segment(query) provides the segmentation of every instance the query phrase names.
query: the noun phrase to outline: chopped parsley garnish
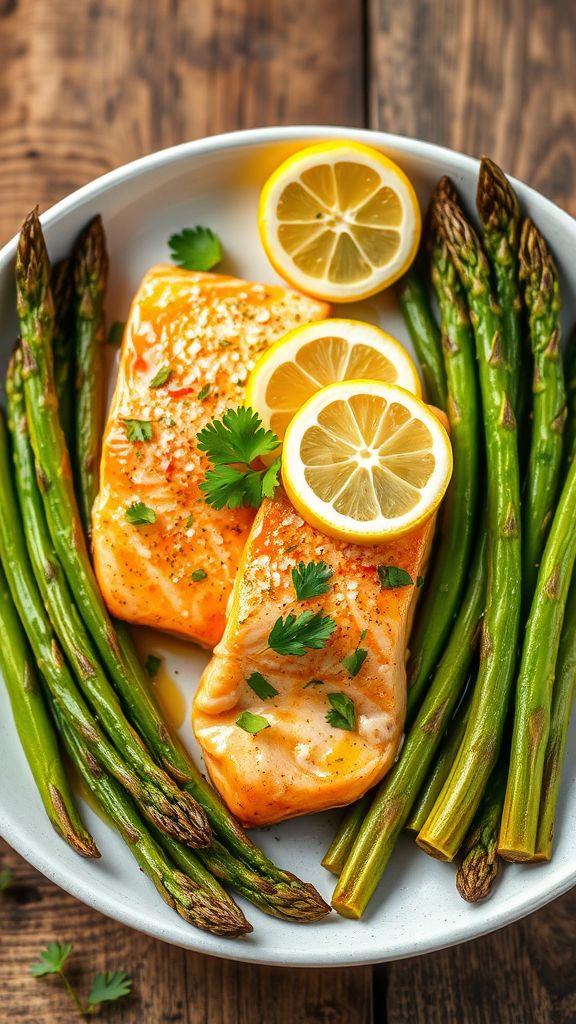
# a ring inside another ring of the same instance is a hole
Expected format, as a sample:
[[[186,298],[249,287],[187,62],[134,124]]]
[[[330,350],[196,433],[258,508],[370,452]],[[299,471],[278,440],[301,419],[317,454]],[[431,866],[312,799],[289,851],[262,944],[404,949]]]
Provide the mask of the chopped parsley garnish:
[[[186,520],[186,529],[190,529],[193,525],[194,522],[194,518],[192,514],[189,514]]]
[[[158,672],[162,662],[162,659],[153,654],[149,654],[146,659],[145,665],[145,669],[150,679],[154,679]]]
[[[326,714],[326,721],[334,727],[348,731],[354,731],[356,724],[356,712],[354,702],[345,694],[341,692],[333,692],[326,695],[329,703],[332,709]]]
[[[125,512],[125,519],[132,525],[146,525],[155,523],[157,518],[156,513],[153,509],[147,506],[142,502],[138,501],[130,505]]]
[[[316,678],[311,678],[303,687],[304,689],[307,688],[320,685],[324,685],[324,681],[320,679]]]
[[[327,582],[332,578],[333,572],[325,561],[305,563],[301,561],[298,566],[292,569],[292,580],[298,601],[302,601],[319,596],[330,590],[332,586]]]
[[[377,570],[380,583],[382,589],[392,589],[412,585],[414,581],[408,572],[400,567],[394,566],[380,565]]]
[[[152,438],[152,425],[150,421],[131,419],[124,419],[127,437],[130,442],[149,442]]]
[[[162,386],[168,382],[172,375],[172,369],[167,366],[162,366],[157,372],[150,382],[148,387],[154,389]]]
[[[201,581],[207,578],[207,574],[205,570],[201,568],[195,570],[191,573],[191,577],[192,581],[197,582]]]
[[[342,663],[349,673],[350,677],[355,677],[360,670],[368,654],[368,651],[360,646],[367,634],[367,630],[365,628],[360,635],[359,643],[353,653],[342,659]]]
[[[236,725],[251,735],[255,735],[271,726],[268,720],[262,716],[253,713],[249,711],[243,711],[236,721]]]
[[[162,422],[167,426],[172,426],[176,423],[172,416],[168,415],[167,415],[162,418]]]
[[[210,395],[211,391],[211,385],[208,383],[202,387],[197,396],[199,401],[203,401]]]
[[[268,699],[277,695],[278,691],[268,681],[261,673],[254,671],[247,680],[248,685],[257,696],[264,700]]]
[[[254,469],[251,464],[256,459],[275,450],[281,442],[272,431],[265,430],[258,415],[251,408],[242,407],[227,410],[221,420],[212,420],[198,434],[198,448],[206,453],[213,465],[200,485],[207,504],[217,509],[248,506],[258,508],[264,497],[272,497],[277,486],[281,460],[277,459],[266,469]]]
[[[320,612],[304,611],[297,617],[292,614],[287,615],[285,619],[281,617],[277,619],[268,637],[268,646],[277,653],[283,655],[304,656],[307,649],[320,649],[324,647],[328,639],[336,628],[336,622],[329,616],[323,616]]]
[[[117,346],[121,343],[126,324],[120,321],[116,321],[110,326],[107,338],[107,344],[114,346]]]
[[[71,943],[50,942],[46,948],[41,951],[39,961],[30,964],[30,973],[37,978],[41,978],[47,975],[59,975],[62,982],[79,1016],[84,1018],[93,1013],[99,1006],[105,1002],[115,1001],[130,994],[132,986],[131,980],[125,972],[120,971],[97,973],[93,976],[91,987],[85,1005],[64,971],[64,967],[74,947]]]
[[[219,239],[210,229],[200,226],[193,228],[186,228],[170,237],[168,242],[173,261],[182,268],[195,271],[208,271],[219,263],[222,258],[222,251]]]

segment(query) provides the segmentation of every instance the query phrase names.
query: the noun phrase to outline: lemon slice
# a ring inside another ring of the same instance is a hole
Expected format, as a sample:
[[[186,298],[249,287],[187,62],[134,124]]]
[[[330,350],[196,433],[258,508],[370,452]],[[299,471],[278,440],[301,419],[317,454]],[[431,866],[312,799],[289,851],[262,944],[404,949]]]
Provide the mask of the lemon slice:
[[[270,176],[261,193],[258,218],[260,236],[267,255],[276,270],[294,286],[318,298],[343,302],[365,298],[389,285],[405,272],[415,256],[421,234],[421,216],[417,198],[409,179],[394,162],[375,149],[357,142],[328,142],[306,148],[290,157]]]
[[[324,533],[357,543],[378,543],[409,532],[435,512],[447,488],[452,472],[452,451],[447,433],[428,406],[401,388],[370,380],[354,380],[332,384],[319,391],[295,414],[286,431],[282,460],[282,478],[288,497],[303,518]]]
[[[251,373],[247,385],[246,404],[257,411],[265,427],[273,430],[281,440],[294,413],[318,390],[334,382],[349,379],[368,378],[398,385],[418,396],[422,393],[416,365],[400,343],[378,327],[367,323],[345,319],[328,319],[300,326],[287,333],[261,356]]]

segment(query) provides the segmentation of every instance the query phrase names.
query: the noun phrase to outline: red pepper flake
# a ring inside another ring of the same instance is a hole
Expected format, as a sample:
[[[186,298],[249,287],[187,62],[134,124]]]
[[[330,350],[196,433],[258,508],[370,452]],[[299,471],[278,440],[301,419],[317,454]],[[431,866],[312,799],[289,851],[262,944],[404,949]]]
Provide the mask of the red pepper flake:
[[[181,398],[188,397],[196,393],[196,387],[189,387],[185,388],[169,390],[168,393],[169,397],[178,399]]]
[[[132,368],[133,372],[141,372],[146,373],[149,369],[149,364],[143,356],[139,355],[133,359]]]

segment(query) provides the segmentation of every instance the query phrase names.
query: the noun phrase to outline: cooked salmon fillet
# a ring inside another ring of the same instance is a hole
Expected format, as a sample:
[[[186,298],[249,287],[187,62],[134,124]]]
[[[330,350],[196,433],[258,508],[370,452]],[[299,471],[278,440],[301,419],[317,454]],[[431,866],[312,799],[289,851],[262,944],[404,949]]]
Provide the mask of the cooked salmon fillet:
[[[193,727],[211,777],[232,812],[247,826],[265,825],[299,815],[350,803],[379,781],[394,761],[402,734],[406,701],[406,644],[415,605],[418,577],[424,573],[434,526],[432,519],[408,535],[378,546],[357,546],[325,536],[303,521],[280,491],[274,499],[264,500],[251,530],[235,584],[225,633],[200,681],[193,708]],[[308,608],[331,616],[338,625],[322,650],[311,650],[303,656],[284,656],[267,649],[268,636],[278,616],[297,615]],[[298,563],[322,560],[332,569],[331,589],[319,597],[298,603],[290,572]],[[357,725],[351,731],[328,724],[329,693],[345,693],[354,703]],[[383,590],[377,567],[394,566],[407,570],[414,584]],[[252,736],[235,723],[245,709],[266,719],[270,726]],[[256,670],[279,693],[267,699],[260,699],[246,681]],[[352,677],[341,662],[359,645],[369,653],[357,674]]]
[[[108,608],[116,617],[186,636],[210,648],[222,637],[226,605],[254,514],[250,509],[217,511],[206,505],[198,487],[209,464],[196,447],[196,434],[211,419],[244,402],[244,381],[260,352],[293,326],[329,316],[330,306],[284,288],[248,282],[221,275],[191,272],[162,264],[148,271],[132,304],[123,339],[117,383],[105,431],[101,469],[101,489],[93,511],[95,570]],[[157,515],[153,524],[133,525],[126,518],[126,509],[140,501]],[[130,441],[128,420],[146,421],[151,427],[151,440]],[[158,387],[150,384],[161,370],[171,375]]]

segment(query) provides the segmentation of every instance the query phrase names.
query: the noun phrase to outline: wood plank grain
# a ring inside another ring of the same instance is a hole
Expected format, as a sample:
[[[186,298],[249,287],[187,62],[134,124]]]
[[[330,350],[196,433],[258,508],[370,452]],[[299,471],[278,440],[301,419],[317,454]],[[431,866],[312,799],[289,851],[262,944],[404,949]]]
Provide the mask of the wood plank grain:
[[[6,240],[35,201],[43,208],[99,174],[144,154],[199,136],[273,123],[363,123],[361,1],[334,4],[329,0],[203,0],[57,0],[0,0],[0,240]]]
[[[163,0],[0,0],[0,244],[16,231],[24,214],[37,201],[42,209],[99,174],[145,153],[202,135],[272,123],[363,123],[362,0],[338,4],[327,0]],[[299,1024],[372,1024],[370,968],[338,972],[268,969],[223,962],[186,953],[130,931],[79,905],[5,848],[0,852],[1,866],[12,867],[18,880],[14,889],[0,900],[2,1018],[18,1024],[60,1024],[75,1019],[54,979],[41,983],[27,975],[28,964],[51,938],[76,942],[73,973],[85,992],[93,970],[126,968],[134,978],[135,994],[124,1004],[108,1007],[101,1018],[113,1024]]]
[[[573,57],[576,47],[576,16],[574,7],[559,0],[476,0],[475,4],[454,0],[369,0],[369,28],[370,126],[434,141],[474,155],[488,153],[510,172],[536,187],[574,214],[576,210],[576,66]],[[459,948],[392,965],[377,974],[376,1011],[388,1012],[388,1024],[518,1024],[534,1020],[541,1024],[566,1024],[576,1019],[576,970],[573,960],[576,900],[574,892],[517,925]]]
[[[133,994],[127,999],[106,1007],[103,1017],[108,1024],[263,1024],[372,1024],[371,969],[317,970],[271,968],[245,965],[194,954],[165,944],[102,917],[53,885],[0,841],[0,868],[13,870],[13,887],[0,894],[0,930],[3,936],[0,963],[1,1020],[21,1024],[64,1024],[75,1019],[65,993],[55,978],[38,980],[29,975],[29,966],[49,941],[72,941],[74,949],[70,962],[70,978],[81,994],[87,994],[94,971],[126,970],[134,980]],[[298,942],[298,927],[294,927],[294,943]]]
[[[473,4],[452,0],[369,0],[369,28],[370,124],[386,130],[429,140],[475,155],[488,153],[505,168],[549,196],[571,212],[576,214],[576,61],[576,7],[561,0],[477,0]]]

